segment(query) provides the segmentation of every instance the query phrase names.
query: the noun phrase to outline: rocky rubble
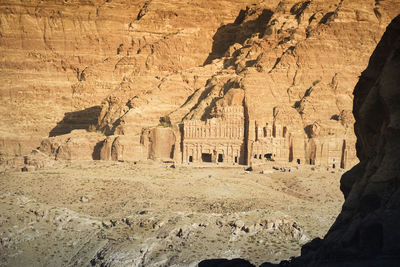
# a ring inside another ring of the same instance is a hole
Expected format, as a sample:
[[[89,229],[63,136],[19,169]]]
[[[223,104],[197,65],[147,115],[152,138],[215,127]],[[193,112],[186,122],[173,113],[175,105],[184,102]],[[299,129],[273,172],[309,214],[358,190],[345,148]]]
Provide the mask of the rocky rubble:
[[[177,264],[180,266],[185,263],[174,261],[174,257],[160,257],[160,251],[179,251],[188,249],[195,250],[200,244],[199,236],[205,236],[211,233],[224,238],[230,235],[228,243],[232,243],[236,242],[240,243],[244,240],[251,240],[256,239],[259,244],[272,240],[292,240],[301,244],[308,240],[300,226],[294,221],[287,216],[282,218],[269,220],[264,219],[257,222],[244,222],[240,220],[232,220],[232,217],[237,217],[241,215],[233,214],[227,217],[223,215],[216,214],[212,215],[198,214],[177,214],[163,218],[150,214],[145,213],[134,216],[127,217],[120,219],[113,219],[102,222],[102,228],[107,239],[113,240],[112,236],[118,232],[134,232],[151,231],[156,232],[156,237],[146,239],[141,245],[142,248],[138,252],[128,252],[127,243],[131,243],[139,237],[127,236],[127,241],[119,239],[118,245],[110,244],[97,252],[95,257],[91,261],[91,265],[118,264],[124,265],[131,263],[135,265],[146,264],[156,265],[163,264]],[[186,264],[197,264],[193,259],[185,259]],[[119,255],[115,256],[118,250]]]
[[[314,171],[308,166],[303,166],[294,172],[274,172],[266,175],[255,172],[244,173],[242,168],[170,168],[150,161],[145,163],[84,161],[69,161],[57,160],[52,167],[45,167],[32,172],[7,172],[0,174],[0,210],[0,236],[18,242],[10,246],[0,246],[0,260],[7,265],[84,265],[95,262],[119,266],[123,265],[132,266],[133,262],[150,266],[166,261],[168,265],[188,266],[197,264],[201,259],[219,257],[252,259],[252,263],[259,264],[265,261],[277,262],[284,259],[299,255],[301,245],[309,238],[321,237],[334,220],[332,215],[339,211],[342,197],[339,188],[339,173],[325,170]],[[39,232],[33,236],[34,228]]]
[[[0,196],[0,205],[7,203],[18,205],[20,209],[12,214],[7,209],[5,215],[0,215],[0,225],[4,231],[0,234],[0,251],[2,251],[3,263],[12,263],[15,257],[24,252],[25,257],[17,257],[24,263],[30,259],[25,255],[30,251],[24,246],[31,246],[35,253],[43,253],[42,246],[46,249],[47,256],[43,255],[40,259],[35,256],[34,263],[45,265],[75,265],[90,264],[94,266],[108,266],[149,265],[153,266],[177,264],[178,266],[195,265],[200,259],[196,252],[210,242],[225,246],[226,253],[234,255],[240,253],[240,249],[230,246],[236,243],[242,246],[250,246],[254,242],[260,245],[265,245],[270,242],[287,243],[297,248],[307,238],[302,229],[295,221],[287,216],[275,219],[264,219],[256,222],[249,220],[243,221],[237,218],[247,214],[232,214],[228,215],[216,214],[185,213],[161,214],[145,211],[126,217],[109,217],[102,220],[66,209],[42,204],[25,196],[23,192]],[[47,247],[43,242],[50,236],[52,247]],[[56,260],[52,259],[52,255],[58,255]],[[61,248],[62,255],[58,254]],[[277,251],[273,250],[271,256]]]
[[[47,154],[35,149],[31,151],[28,155],[23,156],[15,157],[11,159],[0,162],[0,171],[4,173],[4,172],[17,171],[33,171],[38,170],[44,168],[49,168],[55,164],[54,160],[50,158]]]

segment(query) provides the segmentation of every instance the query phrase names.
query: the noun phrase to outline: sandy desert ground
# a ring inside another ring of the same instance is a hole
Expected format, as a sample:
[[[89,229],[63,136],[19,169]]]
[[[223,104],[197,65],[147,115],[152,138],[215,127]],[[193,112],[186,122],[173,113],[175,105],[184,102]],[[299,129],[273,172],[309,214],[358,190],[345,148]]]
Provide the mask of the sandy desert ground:
[[[31,172],[0,173],[0,266],[195,266],[200,260],[210,258],[244,258],[256,265],[266,261],[276,262],[298,255],[302,244],[316,237],[323,237],[339,212],[344,198],[339,189],[339,180],[344,170],[320,168],[311,166],[300,166],[292,172],[275,171],[263,174],[258,171],[245,172],[243,168],[194,168],[180,167],[172,168],[168,165],[94,161],[90,162],[59,162],[53,167]]]

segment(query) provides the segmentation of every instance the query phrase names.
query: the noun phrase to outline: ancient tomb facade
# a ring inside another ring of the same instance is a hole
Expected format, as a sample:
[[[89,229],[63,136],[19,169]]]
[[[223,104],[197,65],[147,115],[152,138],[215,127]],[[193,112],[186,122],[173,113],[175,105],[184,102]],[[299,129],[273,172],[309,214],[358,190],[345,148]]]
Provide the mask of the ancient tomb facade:
[[[248,142],[249,160],[247,161],[254,163],[259,163],[269,161],[288,162],[289,158],[289,150],[292,149],[289,145],[290,141],[290,135],[288,131],[288,127],[275,124],[267,123],[260,125],[255,122],[253,125],[255,131],[255,136],[254,141],[249,140]]]
[[[182,157],[183,163],[190,163],[195,162],[199,163],[208,162],[220,163],[239,164],[246,164],[245,159],[245,135],[243,106],[229,106],[223,108],[223,113],[221,117],[209,119],[205,121],[197,120],[189,120],[184,122],[183,130]]]
[[[246,135],[248,132],[248,123],[245,122],[243,106],[229,106],[223,108],[221,117],[209,119],[205,121],[197,120],[188,120],[183,123],[182,159],[183,163],[203,163],[236,164],[263,163],[267,161],[282,162],[288,162],[290,154],[290,135],[286,126],[271,124],[260,125],[254,124],[250,127],[255,127],[255,131],[256,135],[254,140],[250,140]]]
[[[355,139],[353,138],[344,139],[342,138],[331,136],[333,137],[326,137],[312,138],[308,140],[308,144],[306,152],[307,157],[306,162],[311,165],[321,165],[328,166],[334,168],[342,168],[346,169],[356,164],[357,160],[355,146]]]
[[[182,129],[181,151],[182,163],[216,163],[224,165],[233,165],[237,164],[254,165],[267,163],[324,165],[336,168],[347,168],[352,166],[356,161],[354,140],[340,138],[335,134],[306,138],[297,132],[291,132],[287,125],[280,125],[274,121],[268,122],[246,121],[243,106],[227,106],[222,109],[219,117],[209,119],[205,121],[199,120],[188,120],[184,121]]]
[[[143,130],[140,136],[122,135],[110,136],[101,143],[100,159],[107,160],[137,160],[154,159],[173,160],[184,164],[211,163],[228,166],[237,165],[259,165],[268,163],[288,166],[300,164],[305,164],[327,166],[334,168],[349,168],[357,163],[355,147],[355,138],[345,132],[335,124],[322,127],[315,123],[308,135],[301,129],[292,129],[285,123],[279,124],[274,118],[262,121],[249,120],[242,105],[223,106],[218,110],[217,117],[205,120],[185,120],[182,124],[171,127],[156,127]]]

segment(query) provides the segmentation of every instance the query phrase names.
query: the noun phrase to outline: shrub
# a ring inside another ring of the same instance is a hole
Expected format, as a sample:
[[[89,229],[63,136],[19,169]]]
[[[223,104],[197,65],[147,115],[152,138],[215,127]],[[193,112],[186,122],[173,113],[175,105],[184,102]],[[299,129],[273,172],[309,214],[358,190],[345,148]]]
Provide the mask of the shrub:
[[[160,121],[159,126],[164,127],[170,127],[172,126],[170,118],[168,115],[164,115],[166,116],[161,117],[159,121]]]
[[[89,132],[96,132],[97,130],[97,126],[93,124],[90,124],[87,130]]]

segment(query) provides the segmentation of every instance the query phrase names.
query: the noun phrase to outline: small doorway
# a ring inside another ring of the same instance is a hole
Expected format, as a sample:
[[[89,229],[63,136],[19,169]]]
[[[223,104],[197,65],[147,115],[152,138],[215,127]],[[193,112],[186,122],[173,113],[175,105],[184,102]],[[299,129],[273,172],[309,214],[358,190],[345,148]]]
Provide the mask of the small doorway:
[[[189,156],[189,162],[193,162],[193,156]]]
[[[223,162],[223,155],[222,154],[218,154],[218,162]]]
[[[300,164],[301,163],[300,159],[297,159],[297,164]]]
[[[332,166],[332,168],[335,168],[336,167],[335,162]]]
[[[264,158],[269,161],[272,159],[272,153],[266,153],[268,154],[264,154]]]
[[[234,161],[236,163],[238,163],[238,158],[239,157],[235,156]]]
[[[212,154],[208,153],[202,153],[202,162],[212,162]]]

